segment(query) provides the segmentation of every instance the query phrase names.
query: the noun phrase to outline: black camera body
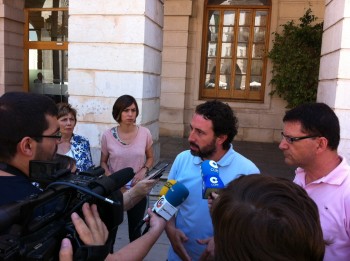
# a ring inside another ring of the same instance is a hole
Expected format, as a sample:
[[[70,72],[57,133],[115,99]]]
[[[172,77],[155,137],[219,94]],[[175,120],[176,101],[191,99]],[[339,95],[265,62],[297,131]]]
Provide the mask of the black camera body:
[[[41,194],[33,195],[28,199],[0,207],[0,260],[38,260],[42,261],[53,260],[58,260],[58,252],[63,238],[67,237],[71,239],[74,249],[74,253],[80,253],[79,257],[75,256],[74,260],[87,260],[87,257],[81,254],[79,249],[83,249],[83,245],[76,233],[70,217],[74,211],[81,215],[81,207],[85,202],[97,204],[99,213],[110,233],[109,242],[113,242],[118,226],[123,220],[123,196],[119,189],[134,176],[133,170],[129,168],[124,169],[108,177],[104,176],[103,168],[99,167],[92,168],[86,172],[80,172],[78,176],[65,170],[51,171],[55,169],[54,162],[34,162],[31,171],[31,178],[35,181],[45,185],[46,189]],[[40,173],[34,173],[33,170],[41,169]]]

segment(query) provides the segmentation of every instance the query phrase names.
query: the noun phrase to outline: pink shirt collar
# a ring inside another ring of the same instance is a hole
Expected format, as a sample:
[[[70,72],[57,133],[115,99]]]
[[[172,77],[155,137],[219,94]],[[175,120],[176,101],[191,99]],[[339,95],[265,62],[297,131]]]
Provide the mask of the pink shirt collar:
[[[305,182],[305,178],[306,174],[303,168],[298,167],[295,172],[296,174],[294,181],[296,183],[302,186],[303,187],[313,184],[323,183],[327,183],[333,185],[341,185],[347,177],[349,175],[343,170],[345,169],[349,169],[349,165],[347,163],[346,159],[342,157],[340,157],[341,159],[341,163],[327,175],[306,185]]]

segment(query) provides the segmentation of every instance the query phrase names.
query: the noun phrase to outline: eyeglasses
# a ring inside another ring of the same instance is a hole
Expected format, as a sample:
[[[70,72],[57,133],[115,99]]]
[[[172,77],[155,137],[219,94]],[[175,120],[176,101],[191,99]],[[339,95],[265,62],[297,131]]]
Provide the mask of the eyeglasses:
[[[54,135],[45,135],[35,136],[31,136],[31,138],[51,138],[55,139],[60,140],[62,136],[62,133],[60,132],[58,132]]]
[[[291,144],[296,141],[299,141],[304,139],[313,138],[319,137],[321,136],[315,135],[306,136],[300,137],[292,137],[285,135],[282,131],[281,134],[282,138],[283,138],[290,144]]]

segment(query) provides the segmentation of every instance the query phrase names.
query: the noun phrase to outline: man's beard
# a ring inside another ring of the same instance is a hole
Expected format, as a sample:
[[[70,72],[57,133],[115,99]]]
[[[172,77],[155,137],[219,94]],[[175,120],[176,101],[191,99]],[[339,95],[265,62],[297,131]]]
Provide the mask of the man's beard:
[[[190,143],[191,146],[199,148],[198,149],[198,151],[195,151],[191,150],[191,154],[195,156],[197,156],[203,159],[209,159],[216,151],[216,147],[215,143],[216,141],[214,138],[211,143],[201,148],[196,144],[191,142]]]
[[[53,160],[55,155],[56,155],[57,149],[57,145],[55,145],[55,150],[51,153],[49,153],[43,149],[41,148],[43,147],[38,147],[36,153],[34,160],[48,161],[52,161]]]

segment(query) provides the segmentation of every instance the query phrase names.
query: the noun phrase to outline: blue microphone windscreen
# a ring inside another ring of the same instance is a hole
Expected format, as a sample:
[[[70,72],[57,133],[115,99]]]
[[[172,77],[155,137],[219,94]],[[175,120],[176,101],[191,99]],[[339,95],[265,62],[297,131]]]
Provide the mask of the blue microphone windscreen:
[[[206,160],[201,163],[201,168],[202,176],[211,175],[219,175],[219,170],[218,166],[216,162],[212,160]]]
[[[176,207],[180,205],[183,201],[185,201],[189,194],[189,192],[187,188],[181,183],[178,182],[174,184],[165,195],[165,199],[173,206]]]

